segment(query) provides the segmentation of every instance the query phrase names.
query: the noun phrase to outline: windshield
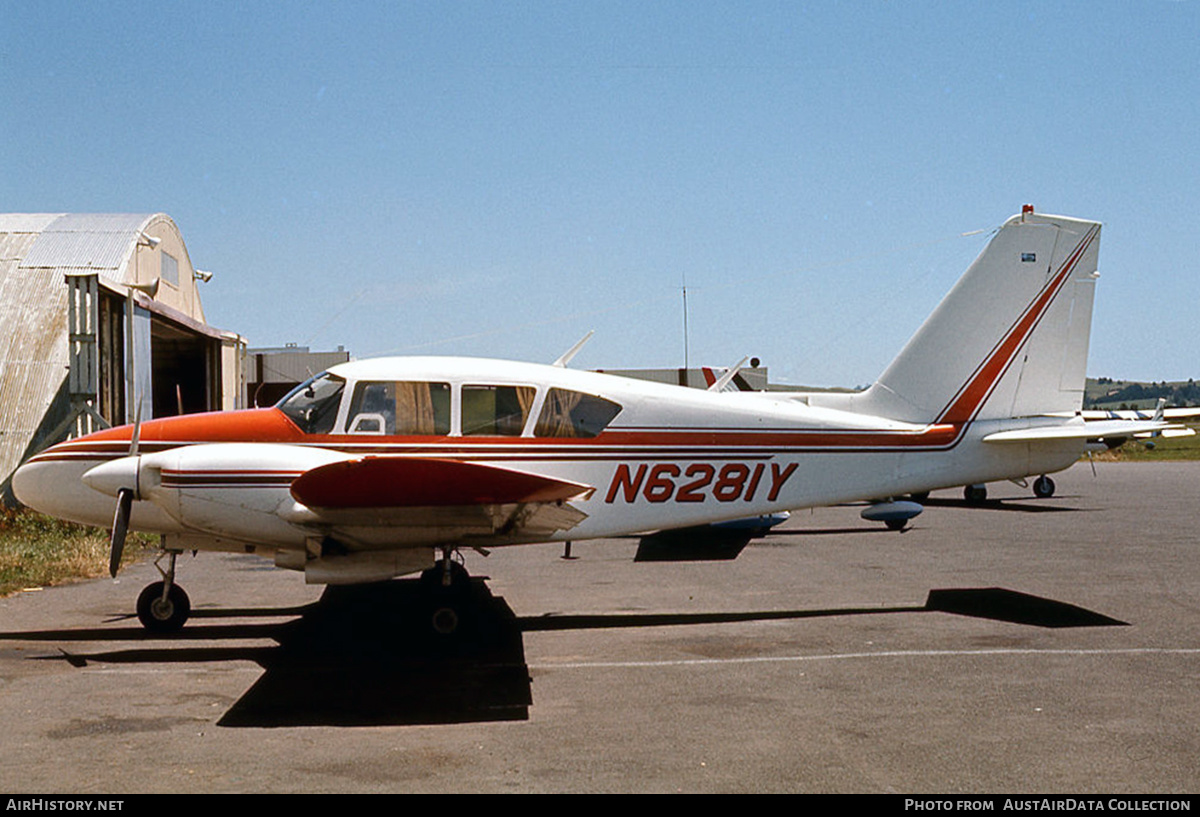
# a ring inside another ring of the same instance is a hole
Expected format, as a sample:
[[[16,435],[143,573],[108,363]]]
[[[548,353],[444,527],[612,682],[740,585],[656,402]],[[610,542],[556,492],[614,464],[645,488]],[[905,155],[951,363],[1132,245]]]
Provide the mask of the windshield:
[[[300,385],[281,400],[276,406],[303,431],[309,434],[323,434],[332,431],[337,414],[341,396],[345,383],[345,379],[326,373],[322,373]]]

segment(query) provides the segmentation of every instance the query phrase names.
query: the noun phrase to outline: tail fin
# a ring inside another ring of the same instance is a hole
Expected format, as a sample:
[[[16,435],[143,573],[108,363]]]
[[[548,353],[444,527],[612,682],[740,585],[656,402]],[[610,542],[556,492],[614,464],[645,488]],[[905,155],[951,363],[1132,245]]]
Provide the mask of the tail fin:
[[[855,410],[906,421],[950,423],[1080,410],[1084,388],[1100,230],[1098,223],[1070,218],[1036,214],[1027,206],[1022,214],[1009,219],[877,381],[856,401]]]

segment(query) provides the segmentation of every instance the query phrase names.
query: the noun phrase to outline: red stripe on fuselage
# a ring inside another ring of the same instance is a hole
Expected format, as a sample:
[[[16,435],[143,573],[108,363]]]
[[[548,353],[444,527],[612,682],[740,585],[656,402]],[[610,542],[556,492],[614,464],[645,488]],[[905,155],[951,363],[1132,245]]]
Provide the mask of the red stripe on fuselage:
[[[372,437],[366,442],[361,435],[275,435],[236,439],[225,433],[206,439],[191,434],[188,439],[160,440],[141,446],[142,453],[210,442],[286,443],[343,451],[349,454],[482,459],[498,457],[533,461],[659,459],[701,458],[710,459],[763,459],[779,453],[928,449],[942,448],[956,443],[961,430],[957,425],[931,425],[916,431],[825,430],[711,431],[658,429],[633,432],[613,430],[591,439],[564,438],[496,437],[469,443],[461,437]],[[37,457],[37,461],[107,460],[127,456],[127,442],[116,440],[94,441],[86,437],[52,448]],[[209,422],[219,426],[220,415],[210,415]]]

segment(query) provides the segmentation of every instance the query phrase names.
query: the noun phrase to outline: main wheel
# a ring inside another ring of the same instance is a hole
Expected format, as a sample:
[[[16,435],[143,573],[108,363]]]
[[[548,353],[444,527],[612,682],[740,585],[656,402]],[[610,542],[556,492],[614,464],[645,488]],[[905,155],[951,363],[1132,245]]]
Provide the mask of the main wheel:
[[[435,634],[446,637],[454,635],[458,629],[461,621],[459,612],[455,607],[447,605],[433,607],[430,616],[430,624]]]
[[[447,643],[459,639],[470,620],[471,596],[471,578],[466,568],[454,560],[449,563],[450,584],[445,584],[446,569],[444,560],[440,560],[422,573],[420,579],[425,598],[424,604],[430,633],[437,639]]]
[[[1042,475],[1034,481],[1032,488],[1035,496],[1039,498],[1048,498],[1054,495],[1056,487],[1054,481],[1048,476]]]
[[[137,600],[137,611],[138,619],[147,630],[157,633],[168,633],[175,632],[182,628],[190,614],[190,601],[185,591],[177,584],[172,583],[165,599],[163,597],[164,582],[160,581],[149,585],[142,591]]]
[[[885,521],[886,527],[890,530],[898,531],[904,529],[908,521],[907,519],[889,519]]]
[[[981,504],[986,501],[987,495],[987,490],[986,485],[981,484],[964,486],[964,498],[968,504],[976,505]]]

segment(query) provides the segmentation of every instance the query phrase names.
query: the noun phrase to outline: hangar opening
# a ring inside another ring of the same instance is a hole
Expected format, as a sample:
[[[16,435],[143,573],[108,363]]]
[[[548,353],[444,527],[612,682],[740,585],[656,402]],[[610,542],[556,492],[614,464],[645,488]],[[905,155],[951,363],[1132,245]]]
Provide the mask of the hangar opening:
[[[220,356],[220,334],[203,325],[190,327],[151,313],[151,372],[153,417],[159,417],[221,409]]]

